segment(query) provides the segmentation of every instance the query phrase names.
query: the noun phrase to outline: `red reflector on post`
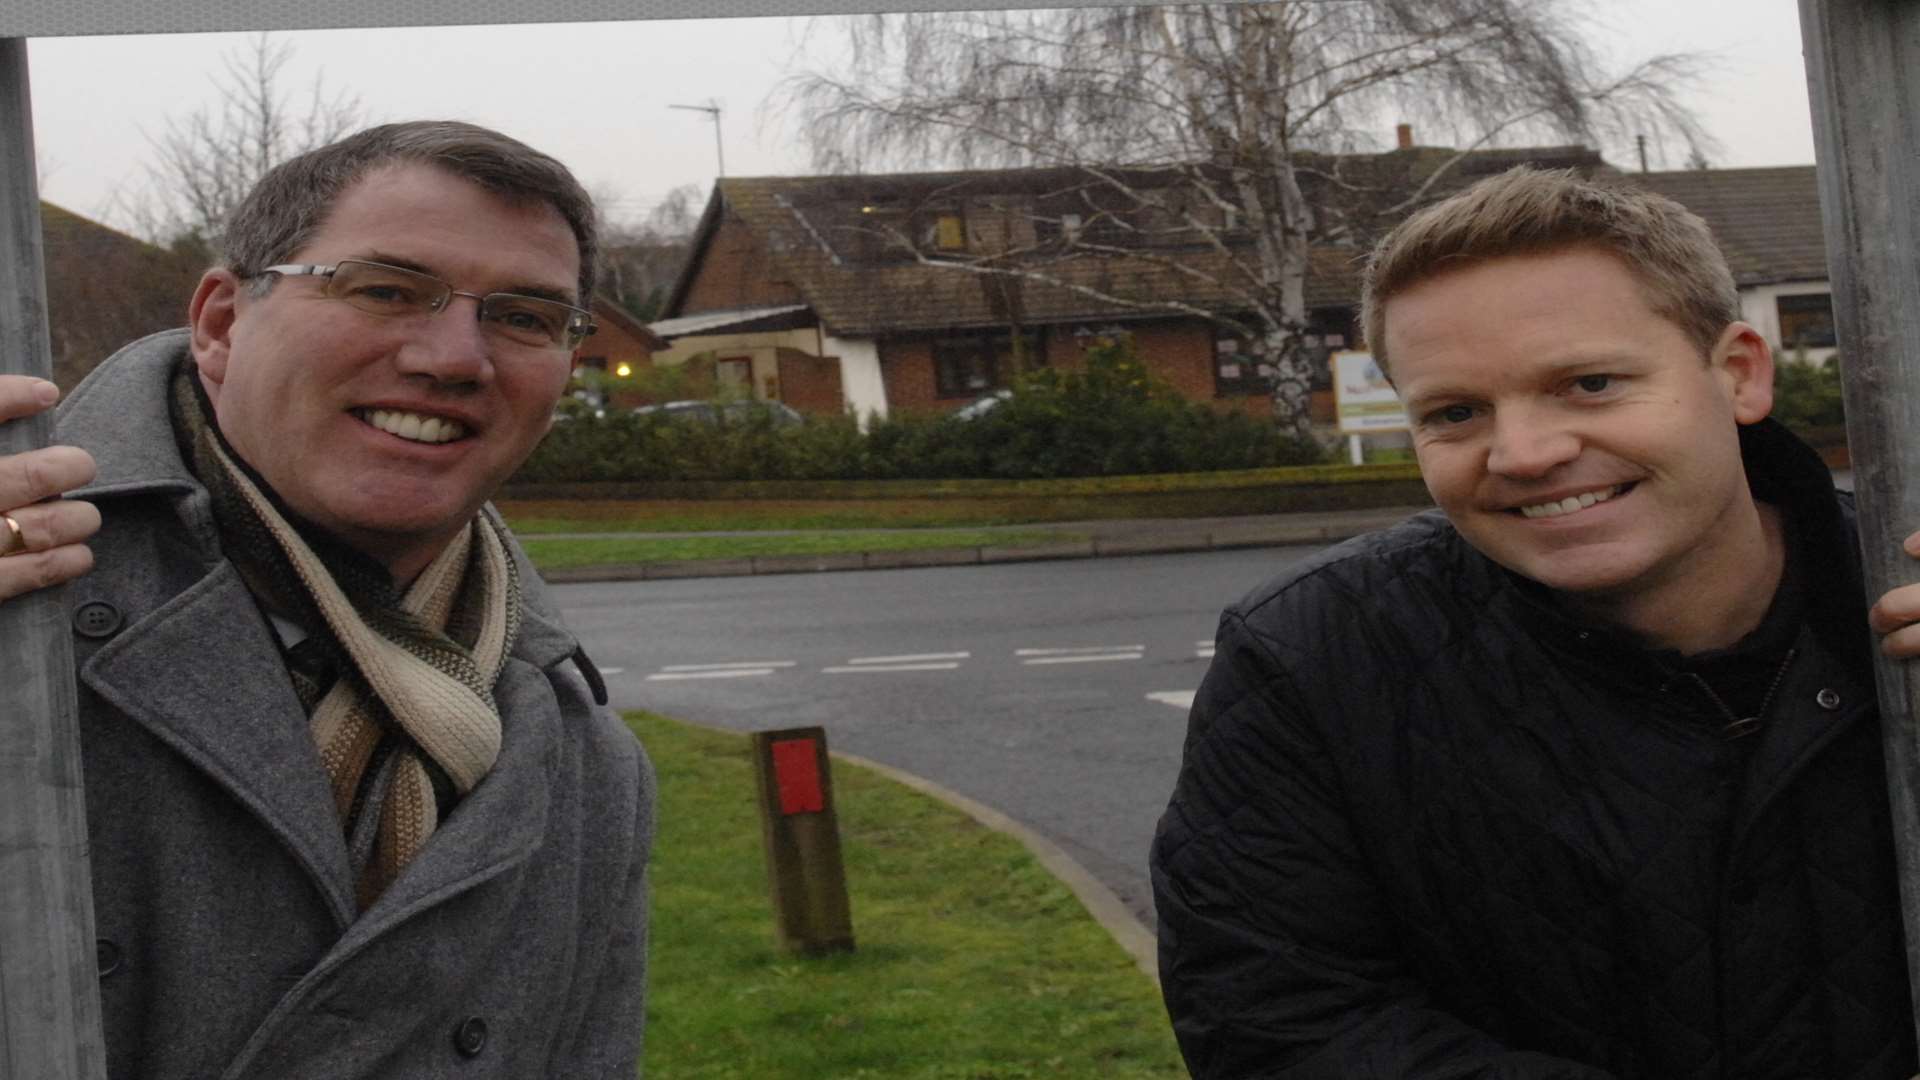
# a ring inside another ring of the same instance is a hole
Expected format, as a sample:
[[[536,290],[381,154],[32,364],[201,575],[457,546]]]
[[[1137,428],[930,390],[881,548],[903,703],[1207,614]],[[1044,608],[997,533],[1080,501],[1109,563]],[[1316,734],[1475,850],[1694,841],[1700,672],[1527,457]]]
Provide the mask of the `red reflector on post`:
[[[815,740],[811,739],[791,739],[773,742],[771,748],[781,812],[787,815],[822,812],[825,808]]]

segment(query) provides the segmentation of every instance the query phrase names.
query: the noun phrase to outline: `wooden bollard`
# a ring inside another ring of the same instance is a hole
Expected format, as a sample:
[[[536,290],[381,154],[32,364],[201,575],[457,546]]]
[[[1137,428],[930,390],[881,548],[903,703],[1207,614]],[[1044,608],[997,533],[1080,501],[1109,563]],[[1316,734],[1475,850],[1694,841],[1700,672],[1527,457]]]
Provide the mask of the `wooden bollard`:
[[[777,940],[787,950],[811,954],[854,950],[848,894],[834,807],[826,734],[821,727],[756,732],[752,736],[770,892]]]

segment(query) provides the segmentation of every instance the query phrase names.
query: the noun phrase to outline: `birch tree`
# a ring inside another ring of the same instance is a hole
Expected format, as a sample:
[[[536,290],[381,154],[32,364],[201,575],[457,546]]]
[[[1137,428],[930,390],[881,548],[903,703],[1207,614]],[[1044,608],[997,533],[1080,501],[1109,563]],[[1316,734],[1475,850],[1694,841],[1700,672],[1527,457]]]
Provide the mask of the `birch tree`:
[[[283,73],[293,54],[292,46],[261,33],[223,57],[223,72],[212,80],[219,100],[190,114],[168,119],[164,132],[149,138],[155,158],[147,165],[148,189],[123,210],[136,230],[158,243],[193,247],[208,255],[217,251],[227,216],[268,170],[286,159],[335,141],[366,123],[358,97],[345,93],[328,93],[318,75],[301,101],[288,92]]]
[[[1697,149],[1706,137],[1675,95],[1698,69],[1690,55],[1660,55],[1609,74],[1568,0],[1291,0],[1276,2],[998,12],[904,13],[845,20],[847,62],[795,76],[786,87],[819,168],[834,173],[934,167],[1066,166],[1085,213],[1044,215],[1030,248],[958,253],[903,233],[889,239],[955,271],[1056,283],[1115,307],[1142,313],[1198,315],[1243,340],[1273,376],[1273,412],[1284,428],[1304,437],[1312,359],[1305,347],[1309,251],[1316,243],[1362,244],[1429,197],[1470,150],[1545,137],[1597,143],[1635,133]],[[1065,263],[1089,258],[1156,261],[1218,299],[1203,306],[1167,296],[1129,295],[1065,280]],[[1389,130],[1396,119],[1444,133],[1454,150],[1388,185],[1378,173],[1352,176],[1347,155],[1375,146],[1368,132]],[[1156,234],[1179,233],[1186,246],[1156,243]]]

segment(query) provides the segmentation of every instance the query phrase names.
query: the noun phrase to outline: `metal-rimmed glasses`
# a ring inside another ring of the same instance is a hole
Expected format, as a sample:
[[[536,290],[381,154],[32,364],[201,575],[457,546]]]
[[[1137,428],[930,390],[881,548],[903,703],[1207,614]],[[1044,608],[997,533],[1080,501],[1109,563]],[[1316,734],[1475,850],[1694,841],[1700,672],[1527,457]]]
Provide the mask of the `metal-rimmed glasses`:
[[[381,316],[434,315],[444,310],[455,295],[476,299],[478,318],[484,327],[511,342],[533,348],[572,351],[596,329],[590,312],[555,300],[504,292],[480,294],[453,289],[449,283],[419,271],[364,260],[346,259],[330,265],[308,264],[284,264],[266,267],[260,274],[324,277],[324,296],[344,301],[359,310]]]

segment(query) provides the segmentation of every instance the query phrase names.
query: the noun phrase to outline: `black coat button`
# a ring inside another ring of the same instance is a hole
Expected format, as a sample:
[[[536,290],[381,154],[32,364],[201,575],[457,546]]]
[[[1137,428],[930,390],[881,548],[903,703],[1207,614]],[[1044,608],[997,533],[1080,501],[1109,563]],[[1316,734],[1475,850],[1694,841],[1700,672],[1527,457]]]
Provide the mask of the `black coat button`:
[[[110,637],[120,629],[125,618],[117,607],[103,601],[90,601],[77,606],[73,615],[73,625],[76,632],[84,637],[99,639]]]
[[[454,1044],[457,1051],[463,1057],[472,1058],[478,1056],[484,1048],[488,1037],[488,1028],[484,1019],[475,1016],[464,1019],[456,1028],[454,1034]]]
[[[1823,688],[1817,692],[1815,700],[1819,707],[1827,711],[1833,711],[1839,709],[1841,702],[1840,695],[1834,690],[1830,688]]]
[[[96,960],[98,977],[104,978],[118,971],[122,965],[121,951],[117,945],[108,939],[96,939]]]

